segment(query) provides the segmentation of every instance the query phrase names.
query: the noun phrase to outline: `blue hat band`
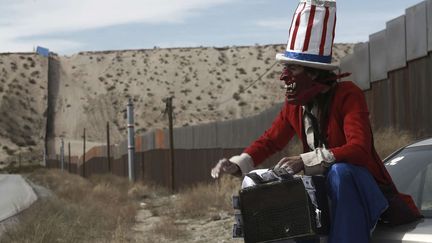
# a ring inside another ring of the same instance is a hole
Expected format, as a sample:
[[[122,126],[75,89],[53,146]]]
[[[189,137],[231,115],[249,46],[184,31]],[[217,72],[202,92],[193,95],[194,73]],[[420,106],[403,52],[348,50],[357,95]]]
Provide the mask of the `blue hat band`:
[[[284,54],[284,56],[291,59],[295,59],[301,61],[305,61],[323,63],[330,64],[332,59],[332,56],[324,56],[311,54],[299,53],[286,51]]]

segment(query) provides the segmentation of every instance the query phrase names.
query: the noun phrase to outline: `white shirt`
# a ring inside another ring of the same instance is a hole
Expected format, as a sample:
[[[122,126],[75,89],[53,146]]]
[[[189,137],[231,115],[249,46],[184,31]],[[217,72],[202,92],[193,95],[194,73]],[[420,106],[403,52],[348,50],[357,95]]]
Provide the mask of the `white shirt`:
[[[310,117],[306,116],[303,116],[304,122],[304,127],[307,143],[313,151],[301,154],[300,155],[306,167],[307,166],[315,166],[324,163],[328,163],[323,166],[329,166],[329,164],[334,162],[335,160],[333,153],[324,146],[323,147],[315,148],[314,143],[314,136],[312,124]],[[316,118],[317,115],[317,109],[316,105],[314,105],[311,112]],[[306,109],[303,105],[303,111]]]

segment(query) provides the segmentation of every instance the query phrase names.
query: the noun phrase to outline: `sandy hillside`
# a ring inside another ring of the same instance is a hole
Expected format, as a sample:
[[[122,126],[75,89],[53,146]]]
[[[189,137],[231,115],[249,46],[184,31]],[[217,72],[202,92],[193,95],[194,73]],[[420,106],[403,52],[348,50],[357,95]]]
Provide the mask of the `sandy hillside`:
[[[163,98],[174,95],[175,117],[175,126],[185,126],[219,120],[232,119],[254,115],[283,100],[283,96],[278,79],[281,67],[275,64],[275,53],[284,51],[285,45],[267,45],[263,46],[229,47],[225,48],[178,48],[79,53],[69,57],[62,56],[56,57],[58,64],[58,72],[53,76],[59,86],[55,91],[53,104],[55,108],[53,137],[65,136],[67,140],[81,140],[82,132],[85,127],[88,141],[105,141],[106,137],[105,127],[108,120],[111,125],[111,139],[115,144],[125,138],[126,130],[126,122],[124,114],[128,97],[132,98],[135,105],[135,122],[137,134],[153,128],[162,128],[167,126],[167,118],[162,116],[165,106]],[[348,53],[352,52],[352,44],[336,44],[334,50],[335,62]],[[257,78],[265,73],[261,80],[252,85]]]
[[[22,160],[28,160],[32,157],[42,157],[46,125],[47,89],[48,62],[46,58],[41,57],[35,54],[23,53],[24,54],[17,53],[15,54],[0,54],[0,167],[5,164],[12,161],[18,162],[20,155]]]

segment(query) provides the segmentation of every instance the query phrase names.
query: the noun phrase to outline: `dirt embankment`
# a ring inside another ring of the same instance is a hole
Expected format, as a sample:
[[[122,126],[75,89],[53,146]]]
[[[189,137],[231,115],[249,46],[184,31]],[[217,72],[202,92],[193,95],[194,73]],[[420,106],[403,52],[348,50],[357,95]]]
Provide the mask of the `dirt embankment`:
[[[177,127],[250,116],[258,113],[283,100],[283,96],[278,79],[281,68],[279,64],[275,65],[275,54],[284,51],[286,45],[267,45],[218,48],[209,47],[195,48],[179,48],[94,52],[79,53],[71,56],[53,56],[48,65],[48,60],[35,54],[0,54],[0,162],[17,161],[26,153],[37,154],[40,158],[33,160],[41,160],[45,134],[49,139],[49,154],[59,153],[60,137],[64,137],[66,142],[72,142],[72,155],[82,154],[82,135],[85,127],[87,142],[106,142],[106,123],[110,123],[111,143],[118,143],[126,138],[126,125],[125,112],[127,100],[131,97],[135,106],[135,128],[138,135],[150,129],[167,127],[167,118],[162,115],[165,109],[164,98],[174,95],[174,125]],[[336,62],[346,54],[352,52],[353,44],[336,44],[333,55]]]
[[[135,127],[138,134],[153,128],[167,128],[167,118],[162,115],[165,109],[164,98],[174,96],[174,108],[175,126],[185,126],[221,120],[226,120],[250,116],[260,112],[283,100],[283,96],[278,79],[281,67],[275,64],[275,54],[284,51],[285,45],[269,45],[221,48],[180,48],[78,53],[70,57],[58,57],[59,66],[58,79],[58,92],[55,104],[55,122],[52,137],[63,136],[71,140],[80,140],[85,127],[88,141],[106,141],[105,127],[108,121],[111,125],[111,141],[117,143],[126,138],[126,127],[125,112],[127,100],[131,97],[135,106]],[[336,44],[333,58],[337,61],[352,50],[352,44]],[[253,83],[261,74],[265,74],[260,81]]]
[[[15,54],[0,54],[0,167],[15,160],[18,164],[18,159],[29,159],[33,157],[42,157],[45,134],[46,122],[47,92],[48,60],[36,54],[24,53],[19,53]]]

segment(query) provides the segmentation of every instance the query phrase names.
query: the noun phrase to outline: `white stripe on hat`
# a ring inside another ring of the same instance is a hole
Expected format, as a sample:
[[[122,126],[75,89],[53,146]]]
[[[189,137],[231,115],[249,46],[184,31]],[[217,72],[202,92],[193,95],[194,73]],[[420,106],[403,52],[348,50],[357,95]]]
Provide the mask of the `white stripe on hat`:
[[[315,14],[314,22],[312,31],[311,36],[311,40],[309,46],[309,47],[306,53],[315,53],[313,54],[319,53],[320,46],[321,42],[323,27],[323,26],[319,24],[319,23],[324,21],[325,15],[325,7],[321,7],[317,6]]]
[[[306,5],[306,3],[303,3],[299,4],[294,15],[291,25],[289,36],[289,40],[287,46],[287,50],[290,47],[293,40],[292,36],[293,36],[296,29],[296,22],[299,15],[304,9]]]
[[[326,42],[326,46],[329,46],[328,43],[333,43],[334,35],[333,37],[333,32],[335,25],[336,16],[336,12],[334,11],[330,11],[329,16],[329,18],[327,26]],[[324,56],[327,56],[332,54],[332,49],[331,47],[329,48],[324,48]]]
[[[305,9],[301,14],[300,21],[300,25],[298,29],[298,31],[295,42],[294,50],[296,50],[300,51],[303,49],[306,36],[307,27],[310,13],[310,9]]]

